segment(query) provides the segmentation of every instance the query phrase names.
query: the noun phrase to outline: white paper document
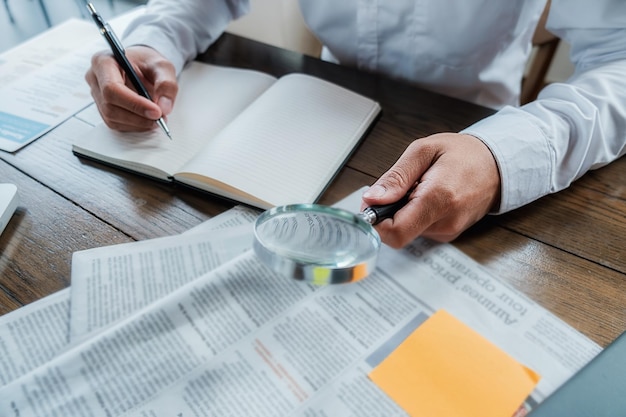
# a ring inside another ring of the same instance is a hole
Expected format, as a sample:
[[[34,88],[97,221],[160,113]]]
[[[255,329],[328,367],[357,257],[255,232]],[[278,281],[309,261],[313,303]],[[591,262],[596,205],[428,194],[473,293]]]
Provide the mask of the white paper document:
[[[481,267],[451,245],[418,240],[400,252],[383,246],[376,271],[370,277],[352,284],[318,287],[279,276],[265,267],[249,250],[228,262],[165,293],[152,302],[116,320],[93,323],[92,335],[47,363],[0,389],[0,415],[16,416],[214,416],[235,415],[276,416],[399,416],[406,415],[366,375],[434,311],[444,308],[519,361],[541,375],[541,381],[528,402],[531,406],[545,397],[600,351],[599,347],[530,300],[484,271]],[[87,308],[102,314],[102,310],[123,308],[121,298],[88,298],[88,285],[71,295],[88,299]],[[123,268],[110,270],[107,292],[135,286],[142,280],[129,280]],[[144,256],[157,256],[162,247],[157,243],[151,248],[146,244]],[[80,280],[96,280],[87,271],[73,277],[72,287]],[[111,248],[102,248],[101,260],[110,258]],[[192,234],[179,235],[180,241],[192,238]],[[72,326],[83,318],[71,317]]]
[[[11,152],[16,151],[49,131],[93,102],[88,86],[84,79],[85,74],[90,65],[91,57],[95,52],[109,48],[92,21],[73,18],[0,55],[0,149]],[[115,30],[121,31],[135,14],[140,13],[142,9],[138,9],[114,19],[111,23]]]
[[[57,292],[0,317],[0,386],[5,385],[53,358],[71,346],[70,333],[70,301],[72,287]],[[248,232],[240,227],[252,222],[258,216],[258,211],[242,206],[237,206],[212,218],[191,229],[187,233],[207,233],[213,230],[229,230],[230,234],[217,233],[205,239],[205,252],[207,258],[217,258],[229,253],[238,254],[250,247],[250,240],[243,235]],[[112,293],[100,294],[100,300],[117,309],[120,299],[114,297],[118,294]],[[84,305],[81,299],[85,293],[75,295],[74,307]],[[80,324],[85,319],[80,316],[83,312],[79,310],[74,316]],[[225,247],[225,241],[217,242],[216,239],[221,239],[228,236],[229,247]],[[215,255],[206,252],[211,248],[217,249]],[[119,285],[121,281],[114,281]]]
[[[20,376],[52,359],[69,346],[69,317],[70,295],[69,289],[64,289],[26,306],[0,317],[0,386],[7,384]]]
[[[113,246],[104,255],[99,248],[74,254],[72,262],[73,276],[89,276],[89,279],[77,279],[72,281],[71,327],[70,340],[76,341],[89,336],[93,332],[130,315],[137,310],[165,296],[190,281],[217,267],[252,247],[253,230],[251,224],[214,231],[199,231],[183,236],[174,236]]]

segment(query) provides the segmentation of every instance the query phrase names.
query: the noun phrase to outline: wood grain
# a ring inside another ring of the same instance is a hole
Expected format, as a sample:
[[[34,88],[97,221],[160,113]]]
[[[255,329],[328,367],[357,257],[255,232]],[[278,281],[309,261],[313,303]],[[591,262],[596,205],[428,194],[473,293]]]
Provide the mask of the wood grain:
[[[0,177],[3,181],[13,183],[18,187],[19,207],[0,238],[0,315],[68,286],[70,282],[71,257],[73,252],[99,246],[132,241],[129,236],[105,223],[97,220],[89,213],[81,209],[52,190],[11,167],[6,163],[0,160]]]
[[[487,219],[468,231],[453,243],[457,247],[483,266],[488,271],[496,277],[507,283],[604,347],[626,329],[626,278],[624,274],[588,260],[499,226],[491,219]]]
[[[566,190],[545,197],[531,204],[502,217],[499,223],[509,229],[534,239],[622,273],[626,273],[626,245],[624,244],[626,235],[626,198],[612,189],[597,190],[592,186],[599,181],[593,177],[583,179]],[[609,173],[602,174],[607,182],[619,185],[622,181],[619,176],[609,179]],[[616,168],[610,174],[617,174],[620,166],[626,166],[626,158],[613,163]]]

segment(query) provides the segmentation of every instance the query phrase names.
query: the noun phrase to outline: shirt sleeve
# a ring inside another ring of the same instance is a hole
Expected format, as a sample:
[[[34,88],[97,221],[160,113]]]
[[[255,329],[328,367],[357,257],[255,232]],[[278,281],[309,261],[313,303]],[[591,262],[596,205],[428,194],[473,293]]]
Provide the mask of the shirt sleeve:
[[[229,23],[248,12],[249,8],[249,0],[150,0],[146,6],[145,12],[132,21],[126,29],[123,36],[125,45],[146,45],[157,50],[174,64],[178,74],[186,63],[198,54],[205,51],[223,32]]]
[[[500,207],[497,212],[502,213],[519,207],[547,194],[562,190],[589,170],[600,168],[626,153],[626,3],[622,0],[606,0],[590,2],[586,0],[552,0],[547,29],[571,44],[571,58],[576,67],[573,76],[565,82],[551,84],[543,89],[536,101],[520,107],[507,107],[462,131],[480,138],[491,150],[498,164],[502,182]]]

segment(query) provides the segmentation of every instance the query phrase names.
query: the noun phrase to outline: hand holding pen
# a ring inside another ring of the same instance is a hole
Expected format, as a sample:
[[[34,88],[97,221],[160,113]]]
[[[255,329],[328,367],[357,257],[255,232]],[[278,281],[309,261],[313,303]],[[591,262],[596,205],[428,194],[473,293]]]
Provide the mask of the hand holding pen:
[[[108,23],[105,22],[95,9],[91,3],[87,3],[87,7],[94,21],[97,25],[102,35],[109,45],[117,62],[131,82],[137,93],[151,101],[153,100],[150,95],[127,58],[124,48]],[[156,122],[171,140],[172,138],[169,129],[163,118],[159,117]]]

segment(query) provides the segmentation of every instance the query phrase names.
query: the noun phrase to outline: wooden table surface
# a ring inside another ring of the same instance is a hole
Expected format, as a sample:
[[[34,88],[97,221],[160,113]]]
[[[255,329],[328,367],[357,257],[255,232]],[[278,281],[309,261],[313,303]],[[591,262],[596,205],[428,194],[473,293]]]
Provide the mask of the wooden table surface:
[[[21,150],[11,154],[0,152],[0,182],[15,183],[19,188],[20,205],[0,239],[0,316],[70,285],[71,256],[74,251],[95,247],[180,233],[231,207],[232,203],[195,191],[155,181],[78,158],[71,151],[72,138],[87,132],[83,124],[70,120]],[[499,216],[488,216],[452,243],[490,271],[604,347],[626,329],[626,182],[626,157],[606,167],[589,173],[567,190],[541,199],[521,209]],[[492,110],[435,94],[398,82],[349,69],[231,35],[225,35],[199,59],[207,62],[256,69],[279,76],[294,71],[316,75],[378,100],[383,108],[382,116],[322,198],[321,203],[331,204],[362,186],[370,184],[391,165],[413,139],[441,131],[457,131],[490,114]]]

